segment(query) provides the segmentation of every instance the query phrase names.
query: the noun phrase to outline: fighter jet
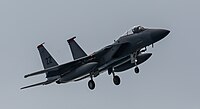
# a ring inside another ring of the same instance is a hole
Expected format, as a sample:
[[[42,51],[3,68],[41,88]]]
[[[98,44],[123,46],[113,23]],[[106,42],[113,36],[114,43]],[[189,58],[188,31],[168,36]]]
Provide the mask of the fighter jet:
[[[31,87],[41,85],[46,85],[55,82],[59,84],[79,81],[87,78],[91,78],[88,82],[88,86],[92,91],[95,87],[94,78],[107,71],[109,76],[111,73],[113,76],[113,82],[116,86],[120,84],[120,77],[116,75],[116,72],[121,72],[129,69],[134,67],[135,73],[139,73],[139,69],[138,65],[139,65],[147,60],[151,57],[152,53],[146,53],[147,47],[159,41],[168,35],[171,31],[164,29],[155,29],[145,28],[141,26],[135,26],[127,31],[111,44],[89,55],[87,55],[83,49],[76,43],[75,39],[76,37],[71,38],[67,40],[71,50],[72,54],[74,60],[60,65],[57,63],[44,46],[44,43],[39,45],[38,48],[41,58],[44,69],[36,72],[25,75],[24,78],[25,78],[41,74],[46,74],[47,81],[20,88],[25,89]]]

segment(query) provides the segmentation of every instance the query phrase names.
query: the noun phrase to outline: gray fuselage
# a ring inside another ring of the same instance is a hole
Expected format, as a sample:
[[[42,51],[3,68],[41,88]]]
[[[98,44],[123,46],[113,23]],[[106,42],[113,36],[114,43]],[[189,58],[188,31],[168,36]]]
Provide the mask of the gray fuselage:
[[[169,32],[168,30],[160,29],[145,29],[145,30],[138,33],[130,34],[129,34],[122,36],[116,41],[112,44],[98,51],[93,55],[97,55],[96,60],[97,62],[98,60],[98,65],[96,70],[103,71],[107,70],[109,67],[113,67],[123,62],[123,61],[127,61],[124,59],[130,56],[130,55],[135,53],[141,49],[154,43],[160,40],[166,36]],[[98,55],[99,52],[104,51],[105,51],[106,48],[109,48],[109,50],[102,55]],[[119,60],[115,62],[112,62],[116,60]]]

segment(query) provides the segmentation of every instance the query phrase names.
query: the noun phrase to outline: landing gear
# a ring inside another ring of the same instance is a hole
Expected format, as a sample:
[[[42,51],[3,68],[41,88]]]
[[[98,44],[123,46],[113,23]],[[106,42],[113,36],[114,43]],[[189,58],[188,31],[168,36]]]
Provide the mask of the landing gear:
[[[109,68],[108,70],[108,74],[113,74],[113,82],[115,85],[119,85],[120,83],[120,77],[116,75],[115,74],[113,70],[113,68]]]
[[[119,75],[118,77],[117,75],[113,77],[113,81],[115,85],[119,85],[120,84],[120,80]]]
[[[139,69],[137,65],[137,54],[140,54],[136,52],[135,54],[131,54],[130,56],[131,60],[131,63],[134,63],[136,67],[135,68],[134,70],[137,75],[139,73]],[[143,51],[146,51],[146,47],[145,50]]]
[[[95,82],[93,80],[89,80],[88,85],[88,86],[92,91],[95,87]]]
[[[93,77],[91,73],[90,72],[90,76],[91,80],[88,81],[88,86],[92,91],[95,87],[95,82],[93,81]]]
[[[138,74],[139,72],[139,68],[136,66],[134,69],[135,73]]]

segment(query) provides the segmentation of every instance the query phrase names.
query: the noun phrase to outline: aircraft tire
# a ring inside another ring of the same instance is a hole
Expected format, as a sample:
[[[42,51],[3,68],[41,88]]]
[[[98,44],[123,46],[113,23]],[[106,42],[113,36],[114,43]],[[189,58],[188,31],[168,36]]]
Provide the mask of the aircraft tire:
[[[136,66],[134,70],[137,75],[139,72],[139,68],[137,67]]]
[[[118,76],[114,76],[113,79],[113,81],[115,85],[119,85],[120,83],[120,77]]]
[[[92,91],[95,87],[95,82],[92,80],[91,80],[88,82],[88,86]]]

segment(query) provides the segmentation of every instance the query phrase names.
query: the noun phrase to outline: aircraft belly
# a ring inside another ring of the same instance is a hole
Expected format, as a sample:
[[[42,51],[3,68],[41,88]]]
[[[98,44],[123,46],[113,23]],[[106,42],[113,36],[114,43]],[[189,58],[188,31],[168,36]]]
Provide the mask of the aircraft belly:
[[[81,77],[89,73],[93,70],[94,70],[94,69],[97,65],[99,63],[95,62],[92,62],[82,65],[71,72],[67,74],[60,78],[62,79],[58,80],[62,83],[68,82],[80,77]]]
[[[114,67],[114,72],[119,72],[127,70],[135,66],[135,63],[131,63],[131,59],[129,59],[129,60],[123,63],[118,66]],[[141,54],[137,56],[137,65],[138,65],[144,62],[150,58],[152,54],[153,53],[143,53],[145,54]]]
[[[106,70],[111,67],[116,66],[121,63],[128,60],[129,59],[129,55],[127,56],[125,56],[121,58],[111,60],[110,62],[103,65],[98,68],[98,71],[101,72],[105,71]]]

